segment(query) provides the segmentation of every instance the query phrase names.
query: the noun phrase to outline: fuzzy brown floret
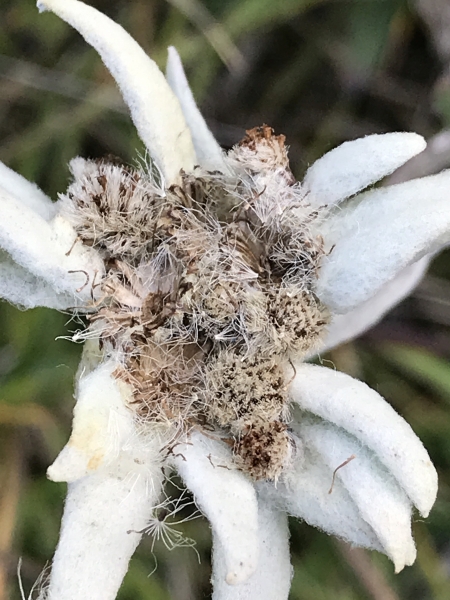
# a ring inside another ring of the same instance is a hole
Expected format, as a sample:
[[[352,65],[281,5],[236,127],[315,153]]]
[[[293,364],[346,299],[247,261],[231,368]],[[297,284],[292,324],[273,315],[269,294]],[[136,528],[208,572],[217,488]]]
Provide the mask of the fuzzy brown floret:
[[[278,362],[272,358],[242,357],[231,351],[226,350],[219,353],[218,357],[209,361],[204,371],[205,390],[208,414],[212,422],[216,422],[222,427],[229,427],[232,432],[240,432],[247,422],[279,419],[285,413],[287,401],[287,392],[285,387],[284,374]]]
[[[202,357],[202,351],[196,346],[172,347],[141,340],[134,342],[133,352],[126,356],[123,367],[115,374],[131,385],[133,389],[132,407],[142,420],[147,421],[181,424],[185,422],[193,423],[200,410],[200,405],[197,401],[196,390],[199,384],[199,368]]]
[[[295,182],[295,179],[290,171],[288,158],[284,135],[275,135],[273,129],[267,125],[263,125],[246,131],[246,136],[241,140],[236,148],[231,151],[234,158],[243,163],[247,167],[256,172],[263,170],[284,170],[287,175],[287,183],[291,184]]]
[[[255,480],[277,480],[288,463],[291,455],[292,443],[285,424],[279,421],[269,421],[265,420],[260,422],[253,422],[246,425],[241,434],[235,441],[233,449],[237,464]]]
[[[63,215],[71,221],[83,242],[105,252],[106,256],[118,257],[129,256],[133,257],[140,256],[146,252],[151,241],[149,234],[156,226],[155,219],[163,204],[163,194],[143,172],[131,169],[124,166],[97,161],[90,161],[78,158],[71,161],[70,166],[74,178],[65,195],[60,197]]]
[[[298,290],[294,285],[289,287],[281,287],[277,290],[269,289],[268,294],[268,324],[267,335],[270,346],[282,355],[291,356],[298,358],[305,355],[318,345],[322,338],[324,326],[329,322],[328,311],[311,292]]]

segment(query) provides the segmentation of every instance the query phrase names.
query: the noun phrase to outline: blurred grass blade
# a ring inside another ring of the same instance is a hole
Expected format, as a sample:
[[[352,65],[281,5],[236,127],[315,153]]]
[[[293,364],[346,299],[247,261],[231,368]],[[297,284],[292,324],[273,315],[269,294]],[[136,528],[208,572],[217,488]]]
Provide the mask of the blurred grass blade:
[[[389,36],[391,22],[401,3],[397,0],[393,0],[389,2],[356,2],[349,6],[349,14],[348,18],[350,33],[347,59],[352,63],[352,67],[366,76],[375,68],[382,58],[386,47],[386,42]]]
[[[442,359],[423,349],[410,346],[396,345],[393,344],[383,347],[382,355],[387,359],[404,373],[412,378],[417,382],[428,387],[446,401],[450,405],[450,366],[447,360]]]
[[[278,2],[271,0],[247,0],[245,1],[239,1],[233,4],[224,15],[222,20],[227,29],[235,38],[243,34],[252,32],[261,27],[278,22],[292,18],[310,8],[326,2],[326,0],[285,0]]]
[[[419,549],[417,557],[418,566],[423,573],[432,592],[432,596],[433,600],[448,600],[450,597],[450,581],[447,575],[445,567],[435,547],[431,537],[423,523],[414,523],[414,535]]]
[[[241,71],[245,66],[245,58],[233,41],[221,23],[216,20],[203,3],[199,0],[166,0],[172,5],[185,15],[202,33],[217,53],[218,55],[230,71]]]
[[[21,475],[21,456],[19,440],[15,433],[10,433],[4,441],[2,457],[4,466],[2,470],[1,483],[0,487],[1,491],[0,502],[0,600],[8,600],[9,597],[7,589],[8,583],[8,573],[11,567],[10,560],[11,547],[16,523],[17,510],[19,502]]]

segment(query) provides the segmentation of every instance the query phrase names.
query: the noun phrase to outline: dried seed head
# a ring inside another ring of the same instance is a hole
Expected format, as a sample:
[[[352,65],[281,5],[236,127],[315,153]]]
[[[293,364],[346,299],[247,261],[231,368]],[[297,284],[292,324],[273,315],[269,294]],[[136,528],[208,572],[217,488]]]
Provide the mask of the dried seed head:
[[[229,155],[229,160],[234,160],[241,164],[245,169],[256,173],[263,171],[289,170],[289,163],[284,135],[275,135],[273,129],[267,125],[263,125],[246,131],[246,135],[236,147],[232,149]],[[291,175],[290,181],[294,184],[295,180]]]
[[[316,297],[308,291],[300,291],[295,286],[281,287],[277,290],[268,290],[268,316],[269,326],[267,330],[268,347],[280,354],[299,358],[304,356],[314,348],[319,346],[323,332],[323,326],[327,324],[328,314],[324,306],[320,304]]]
[[[292,443],[285,424],[278,421],[269,421],[265,420],[261,422],[253,422],[247,425],[236,440],[233,449],[237,464],[255,479],[277,480],[283,470],[289,463],[292,451]]]
[[[276,136],[268,126],[248,131],[245,139],[226,156],[228,176],[195,169],[193,173],[180,175],[180,184],[163,191],[149,173],[106,162],[76,160],[71,163],[74,181],[60,201],[64,212],[84,242],[97,248],[105,262],[105,277],[96,283],[98,302],[85,307],[91,324],[84,337],[98,336],[106,354],[114,354],[122,363],[114,375],[132,385],[134,392],[130,406],[141,423],[159,422],[179,432],[195,427],[217,427],[232,439],[238,464],[256,478],[277,478],[289,456],[290,443],[286,428],[288,413],[285,368],[291,357],[302,357],[318,344],[328,318],[327,309],[319,303],[313,291],[324,250],[322,240],[315,227],[321,211],[310,207],[300,186],[293,183],[283,136]]]
[[[185,425],[192,425],[198,416],[200,405],[197,401],[196,390],[199,384],[199,367],[202,357],[202,353],[197,346],[185,346],[181,348],[173,348],[149,342],[140,343],[135,339],[132,353],[125,355],[123,366],[114,374],[132,385],[133,393],[132,407],[141,420],[147,422],[176,423],[181,427]]]
[[[222,427],[229,427],[232,432],[239,432],[250,422],[262,422],[266,420],[273,421],[286,416],[287,394],[285,387],[284,373],[277,360],[272,358],[242,357],[231,351],[226,350],[219,353],[217,358],[209,361],[204,371],[205,393],[209,420],[216,423]]]
[[[69,163],[74,180],[65,194],[60,197],[63,215],[71,221],[80,237],[86,244],[91,245],[104,252],[105,257],[129,257],[133,259],[145,253],[151,239],[151,233],[156,225],[156,216],[165,200],[163,193],[145,173],[119,165],[76,158]]]

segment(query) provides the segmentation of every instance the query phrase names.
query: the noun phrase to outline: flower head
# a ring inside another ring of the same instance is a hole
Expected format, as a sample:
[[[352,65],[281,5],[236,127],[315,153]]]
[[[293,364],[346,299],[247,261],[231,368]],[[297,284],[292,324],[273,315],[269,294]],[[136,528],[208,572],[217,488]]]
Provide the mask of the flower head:
[[[285,138],[265,125],[252,129],[228,154],[221,151],[197,109],[176,51],[170,48],[167,79],[124,30],[96,10],[76,0],[41,0],[37,5],[67,20],[96,48],[120,86],[136,126],[155,164],[133,168],[116,161],[72,160],[72,183],[54,204],[30,184],[2,165],[0,172],[2,272],[0,292],[5,299],[25,307],[41,305],[85,314],[89,326],[74,337],[86,343],[77,379],[72,437],[47,472],[52,480],[70,482],[59,544],[55,555],[47,597],[56,600],[113,600],[143,531],[154,526],[165,476],[176,469],[211,524],[214,540],[213,582],[215,599],[287,599],[291,575],[286,514],[292,514],[351,543],[385,552],[399,570],[414,561],[416,552],[410,525],[413,506],[426,517],[434,502],[437,489],[436,473],[424,448],[407,423],[373,390],[344,374],[302,362],[305,358],[367,327],[415,284],[430,255],[447,241],[450,222],[448,199],[449,172],[403,184],[360,193],[425,148],[424,140],[413,132],[376,135],[340,145],[311,166],[300,184],[290,172]]]

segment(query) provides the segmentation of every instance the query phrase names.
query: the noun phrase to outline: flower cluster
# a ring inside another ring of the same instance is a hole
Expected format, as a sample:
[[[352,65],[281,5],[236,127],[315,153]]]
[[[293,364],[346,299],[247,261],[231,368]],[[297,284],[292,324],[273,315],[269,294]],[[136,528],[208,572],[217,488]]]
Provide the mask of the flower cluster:
[[[436,473],[425,449],[406,422],[373,390],[346,375],[302,362],[307,358],[363,331],[408,293],[423,273],[432,254],[450,238],[449,172],[376,190],[363,191],[424,149],[424,139],[413,133],[374,135],[338,146],[311,166],[302,182],[296,182],[289,168],[285,138],[265,125],[249,130],[241,142],[225,154],[216,143],[195,104],[176,51],[171,47],[166,77],[122,28],[79,0],[39,0],[38,8],[52,11],[76,28],[99,53],[120,87],[138,131],[155,163],[134,168],[112,159],[97,161],[76,158],[71,162],[72,182],[55,203],[18,175],[0,164],[0,200],[3,210],[0,226],[0,295],[22,307],[45,306],[85,315],[88,326],[74,337],[85,342],[77,383],[72,436],[47,473],[52,480],[69,482],[61,533],[45,598],[49,600],[113,600],[143,531],[151,528],[161,504],[164,477],[176,470],[211,523],[214,545],[213,578],[215,600],[282,600],[288,596],[291,575],[286,514],[294,515],[353,544],[387,553],[398,571],[415,560],[416,549],[411,534],[412,508],[427,516],[438,492]]]
[[[283,136],[275,136],[268,126],[252,130],[224,159],[225,173],[204,171],[199,166],[166,190],[158,187],[152,174],[117,165],[77,159],[71,163],[74,180],[60,202],[60,215],[73,225],[79,241],[96,249],[106,268],[91,283],[86,273],[86,285],[100,298],[86,305],[90,327],[81,335],[98,339],[104,355],[114,356],[119,364],[113,375],[130,386],[132,395],[130,406],[143,423],[165,423],[174,441],[194,427],[219,428],[232,447],[237,464],[254,479],[277,479],[290,457],[292,442],[288,431],[289,411],[285,374],[292,359],[301,359],[318,345],[329,315],[314,293],[313,286],[324,253],[322,237],[314,229],[322,211],[311,206],[290,173]]]

